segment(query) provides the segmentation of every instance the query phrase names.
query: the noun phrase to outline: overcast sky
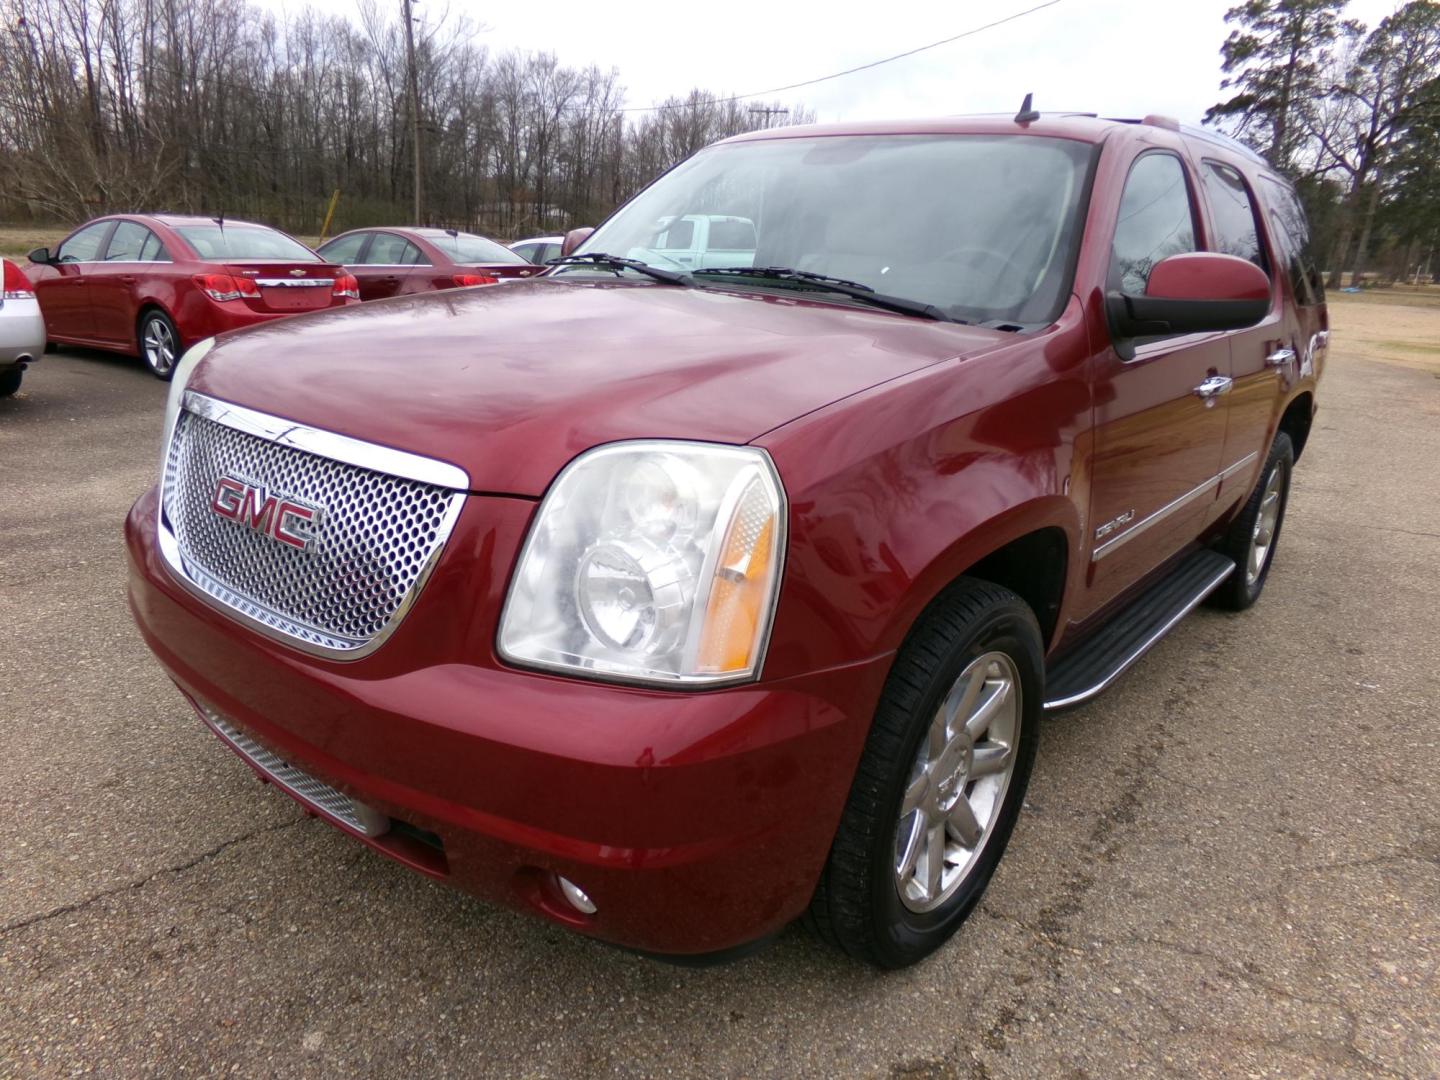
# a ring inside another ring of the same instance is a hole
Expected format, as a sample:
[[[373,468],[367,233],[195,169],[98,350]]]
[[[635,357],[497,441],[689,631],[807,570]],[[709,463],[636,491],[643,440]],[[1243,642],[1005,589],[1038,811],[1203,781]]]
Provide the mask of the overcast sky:
[[[1043,0],[868,0],[845,0],[724,4],[689,0],[634,0],[621,4],[571,0],[416,0],[416,13],[427,19],[465,15],[484,28],[475,39],[492,50],[553,51],[564,65],[618,67],[630,107],[650,105],[695,87],[723,93],[742,94],[815,78],[946,38],[1035,6]],[[789,103],[805,104],[824,121],[1016,110],[1025,92],[1033,90],[1037,107],[1136,117],[1153,111],[1196,123],[1220,95],[1219,48],[1228,31],[1222,16],[1236,0],[1060,0],[1052,6],[923,54],[777,96]],[[1396,0],[1351,0],[1346,14],[1371,26],[1397,6]],[[303,4],[309,0],[260,0],[271,11]],[[332,13],[349,4],[323,4]]]
[[[1132,117],[1155,111],[1195,123],[1219,97],[1219,48],[1228,30],[1222,17],[1234,0],[1061,0],[1052,6],[929,52],[778,96],[811,107],[823,121],[1015,110],[1026,90],[1035,92],[1036,106]],[[892,0],[723,4],[677,0],[621,4],[590,2],[497,3],[492,0],[426,0],[416,8],[434,18],[445,10],[466,15],[490,28],[478,38],[491,49],[552,50],[565,64],[619,68],[630,106],[650,105],[692,87],[744,94],[824,75],[945,38],[1035,6],[1042,0],[992,0],[988,2]],[[1395,0],[1352,0],[1346,13],[1371,25],[1395,8]]]

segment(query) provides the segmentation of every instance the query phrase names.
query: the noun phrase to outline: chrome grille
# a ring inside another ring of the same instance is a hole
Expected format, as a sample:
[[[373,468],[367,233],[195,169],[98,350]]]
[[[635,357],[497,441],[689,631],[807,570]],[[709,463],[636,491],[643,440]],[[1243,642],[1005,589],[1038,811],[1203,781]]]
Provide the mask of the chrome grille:
[[[408,609],[445,542],[463,501],[464,492],[337,460],[221,422],[231,410],[216,409],[216,420],[188,408],[181,411],[169,449],[162,491],[162,527],[170,531],[183,575],[203,593],[271,633],[294,639],[302,648],[342,658],[362,655],[380,643]],[[227,474],[264,489],[267,493],[320,509],[310,550],[293,547],[241,522],[222,517],[211,507],[218,480]]]
[[[275,782],[318,811],[336,819],[367,836],[376,836],[388,831],[389,820],[386,816],[283,760],[250,737],[205,703],[197,703],[196,707],[207,724],[239,753],[246,758]]]

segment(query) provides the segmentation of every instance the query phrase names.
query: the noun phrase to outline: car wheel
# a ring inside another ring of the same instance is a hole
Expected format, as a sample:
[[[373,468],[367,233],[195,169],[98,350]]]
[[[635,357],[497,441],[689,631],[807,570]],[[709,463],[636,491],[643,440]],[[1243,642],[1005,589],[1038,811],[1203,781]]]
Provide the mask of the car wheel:
[[[152,310],[145,313],[140,320],[138,336],[141,355],[152,373],[158,378],[168,381],[172,376],[181,352],[181,341],[172,320],[162,311]]]
[[[1294,461],[1293,445],[1287,433],[1279,432],[1273,443],[1256,487],[1240,513],[1217,546],[1218,550],[1235,561],[1237,569],[1210,596],[1214,606],[1234,611],[1245,610],[1259,598],[1271,567],[1284,518]]]
[[[0,371],[0,398],[12,396],[19,390],[22,380],[23,372],[20,368],[16,367],[5,371]]]
[[[806,919],[813,932],[857,958],[887,969],[913,964],[940,946],[955,932],[980,899],[1003,852],[1019,812],[1035,756],[1043,695],[1043,643],[1032,610],[1014,593],[986,582],[963,578],[922,617],[898,655],[884,689],[837,833]]]

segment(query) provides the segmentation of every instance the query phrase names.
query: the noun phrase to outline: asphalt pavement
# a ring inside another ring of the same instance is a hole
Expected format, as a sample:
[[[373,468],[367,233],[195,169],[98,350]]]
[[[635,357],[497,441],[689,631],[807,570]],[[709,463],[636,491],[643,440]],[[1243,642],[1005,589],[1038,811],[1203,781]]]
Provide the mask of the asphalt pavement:
[[[885,975],[858,966],[793,930],[754,958],[704,971],[671,967],[595,943],[420,878],[312,819],[255,777],[205,730],[141,644],[124,603],[121,520],[155,474],[165,389],[134,361],[76,350],[45,358],[0,417],[0,1076],[442,1076],[1110,1077],[1121,1076],[1440,1076],[1440,374],[1348,354],[1340,317],[1315,433],[1299,466],[1274,569],[1260,605],[1239,616],[1199,610],[1096,704],[1047,721],[1025,813],[983,905],[945,950],[911,971]]]

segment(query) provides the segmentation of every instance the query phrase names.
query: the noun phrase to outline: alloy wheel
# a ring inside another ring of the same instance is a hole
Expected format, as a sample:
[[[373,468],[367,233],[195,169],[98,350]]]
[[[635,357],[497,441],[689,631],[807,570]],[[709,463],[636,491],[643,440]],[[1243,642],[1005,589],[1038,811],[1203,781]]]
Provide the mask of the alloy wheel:
[[[142,345],[147,363],[156,374],[163,375],[167,374],[174,368],[176,347],[174,334],[168,323],[161,317],[152,317],[145,322],[142,334]]]
[[[933,911],[954,894],[978,858],[994,828],[1016,764],[1022,712],[1020,680],[1014,662],[1003,652],[989,652],[972,661],[960,674],[938,708],[919,747],[901,805],[895,840],[894,879],[901,901],[911,912]]]
[[[1252,534],[1247,560],[1246,573],[1247,584],[1253,586],[1263,572],[1271,552],[1280,511],[1283,485],[1282,467],[1277,463],[1271,470],[1266,482]]]

